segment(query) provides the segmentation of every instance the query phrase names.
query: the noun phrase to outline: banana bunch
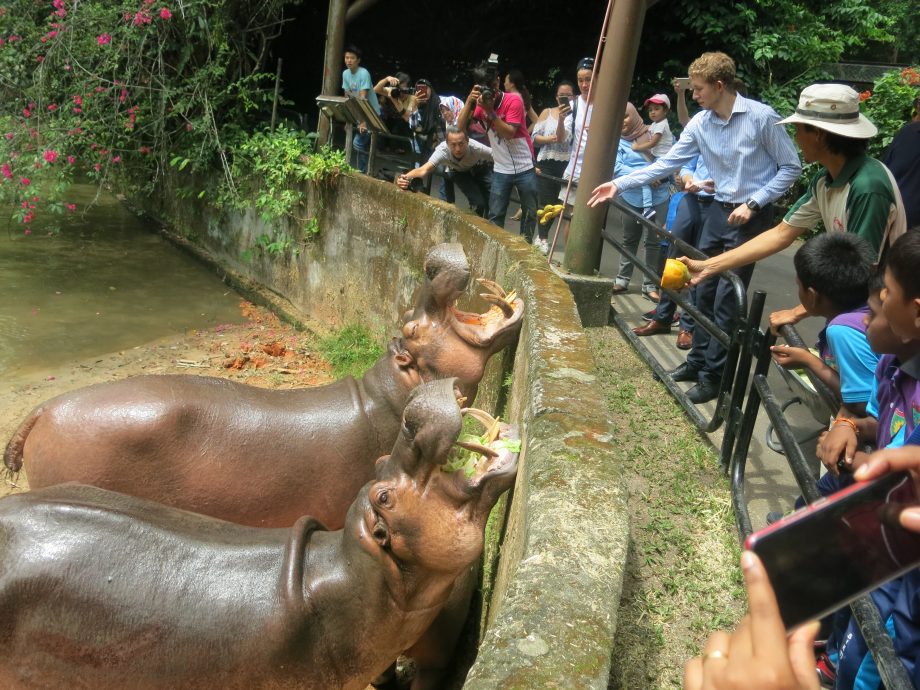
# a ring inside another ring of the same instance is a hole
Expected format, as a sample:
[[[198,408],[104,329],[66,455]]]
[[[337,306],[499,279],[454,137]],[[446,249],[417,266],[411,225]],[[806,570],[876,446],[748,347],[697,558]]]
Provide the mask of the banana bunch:
[[[537,217],[541,225],[546,225],[554,218],[562,213],[564,206],[559,204],[555,205],[551,204],[547,204],[542,209],[538,209],[536,212]]]

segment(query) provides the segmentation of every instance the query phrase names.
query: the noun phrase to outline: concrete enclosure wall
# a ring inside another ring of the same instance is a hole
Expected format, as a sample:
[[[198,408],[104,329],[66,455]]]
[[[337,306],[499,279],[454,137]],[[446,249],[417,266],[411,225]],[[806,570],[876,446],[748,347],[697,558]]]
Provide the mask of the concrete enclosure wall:
[[[445,241],[462,242],[475,276],[493,279],[525,300],[526,312],[517,350],[493,359],[480,388],[477,406],[492,410],[504,399],[504,416],[521,426],[524,445],[506,526],[478,653],[464,687],[488,690],[499,688],[606,688],[628,540],[626,494],[616,468],[603,397],[593,374],[593,363],[569,288],[547,266],[545,258],[519,238],[451,206],[360,175],[340,178],[332,191],[309,190],[305,217],[316,217],[320,228],[318,236],[302,244],[299,255],[261,255],[254,248],[261,233],[285,232],[290,239],[302,237],[302,227],[268,228],[254,215],[221,212],[168,195],[147,201],[148,210],[229,270],[266,286],[297,311],[331,327],[361,322],[382,338],[392,336],[420,281],[423,259],[430,246]],[[464,308],[482,311],[487,306],[474,283]],[[510,389],[501,390],[510,369]],[[253,253],[252,262],[241,259],[243,252]]]

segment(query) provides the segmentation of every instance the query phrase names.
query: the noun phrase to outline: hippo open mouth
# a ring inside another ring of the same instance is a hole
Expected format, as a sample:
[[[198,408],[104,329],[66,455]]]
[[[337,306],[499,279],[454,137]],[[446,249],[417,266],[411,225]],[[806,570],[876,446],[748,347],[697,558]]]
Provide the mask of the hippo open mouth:
[[[478,437],[463,436],[454,444],[466,452],[455,453],[449,461],[441,466],[442,471],[455,474],[459,483],[463,477],[466,486],[460,487],[469,492],[478,489],[488,477],[491,480],[501,479],[502,474],[512,482],[516,473],[521,444],[517,429],[476,408],[464,408],[461,413],[480,422],[486,431]],[[504,490],[510,482],[501,482]]]
[[[516,332],[523,314],[523,302],[514,290],[508,293],[496,282],[486,279],[476,279],[487,292],[481,293],[481,297],[492,304],[491,308],[482,314],[461,311],[452,305],[448,311],[447,318],[454,331],[467,342],[478,347],[504,347],[505,336]]]

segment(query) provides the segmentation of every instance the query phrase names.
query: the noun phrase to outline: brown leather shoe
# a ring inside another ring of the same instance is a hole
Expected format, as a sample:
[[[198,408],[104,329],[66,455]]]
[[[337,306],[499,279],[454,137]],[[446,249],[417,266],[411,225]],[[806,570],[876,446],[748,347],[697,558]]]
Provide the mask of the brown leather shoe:
[[[692,348],[693,337],[692,332],[681,329],[678,334],[676,344],[677,349],[688,350]]]
[[[658,334],[666,334],[671,332],[671,326],[669,323],[653,320],[643,326],[634,328],[631,331],[638,336],[648,336]]]

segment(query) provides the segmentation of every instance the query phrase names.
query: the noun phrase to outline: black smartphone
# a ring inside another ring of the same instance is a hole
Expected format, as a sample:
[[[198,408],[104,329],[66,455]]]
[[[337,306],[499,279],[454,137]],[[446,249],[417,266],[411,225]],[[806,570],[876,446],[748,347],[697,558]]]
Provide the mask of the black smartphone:
[[[569,106],[571,109],[571,99],[570,99],[566,97],[560,97],[556,99],[559,106]]]
[[[855,484],[826,499],[822,499],[749,536],[745,542],[745,548],[754,551],[763,562],[776,595],[783,621],[787,630],[807,621],[820,618],[842,607],[862,595],[920,565],[920,535],[902,528],[898,521],[901,510],[918,502],[913,479],[905,472],[896,472],[869,482]]]

